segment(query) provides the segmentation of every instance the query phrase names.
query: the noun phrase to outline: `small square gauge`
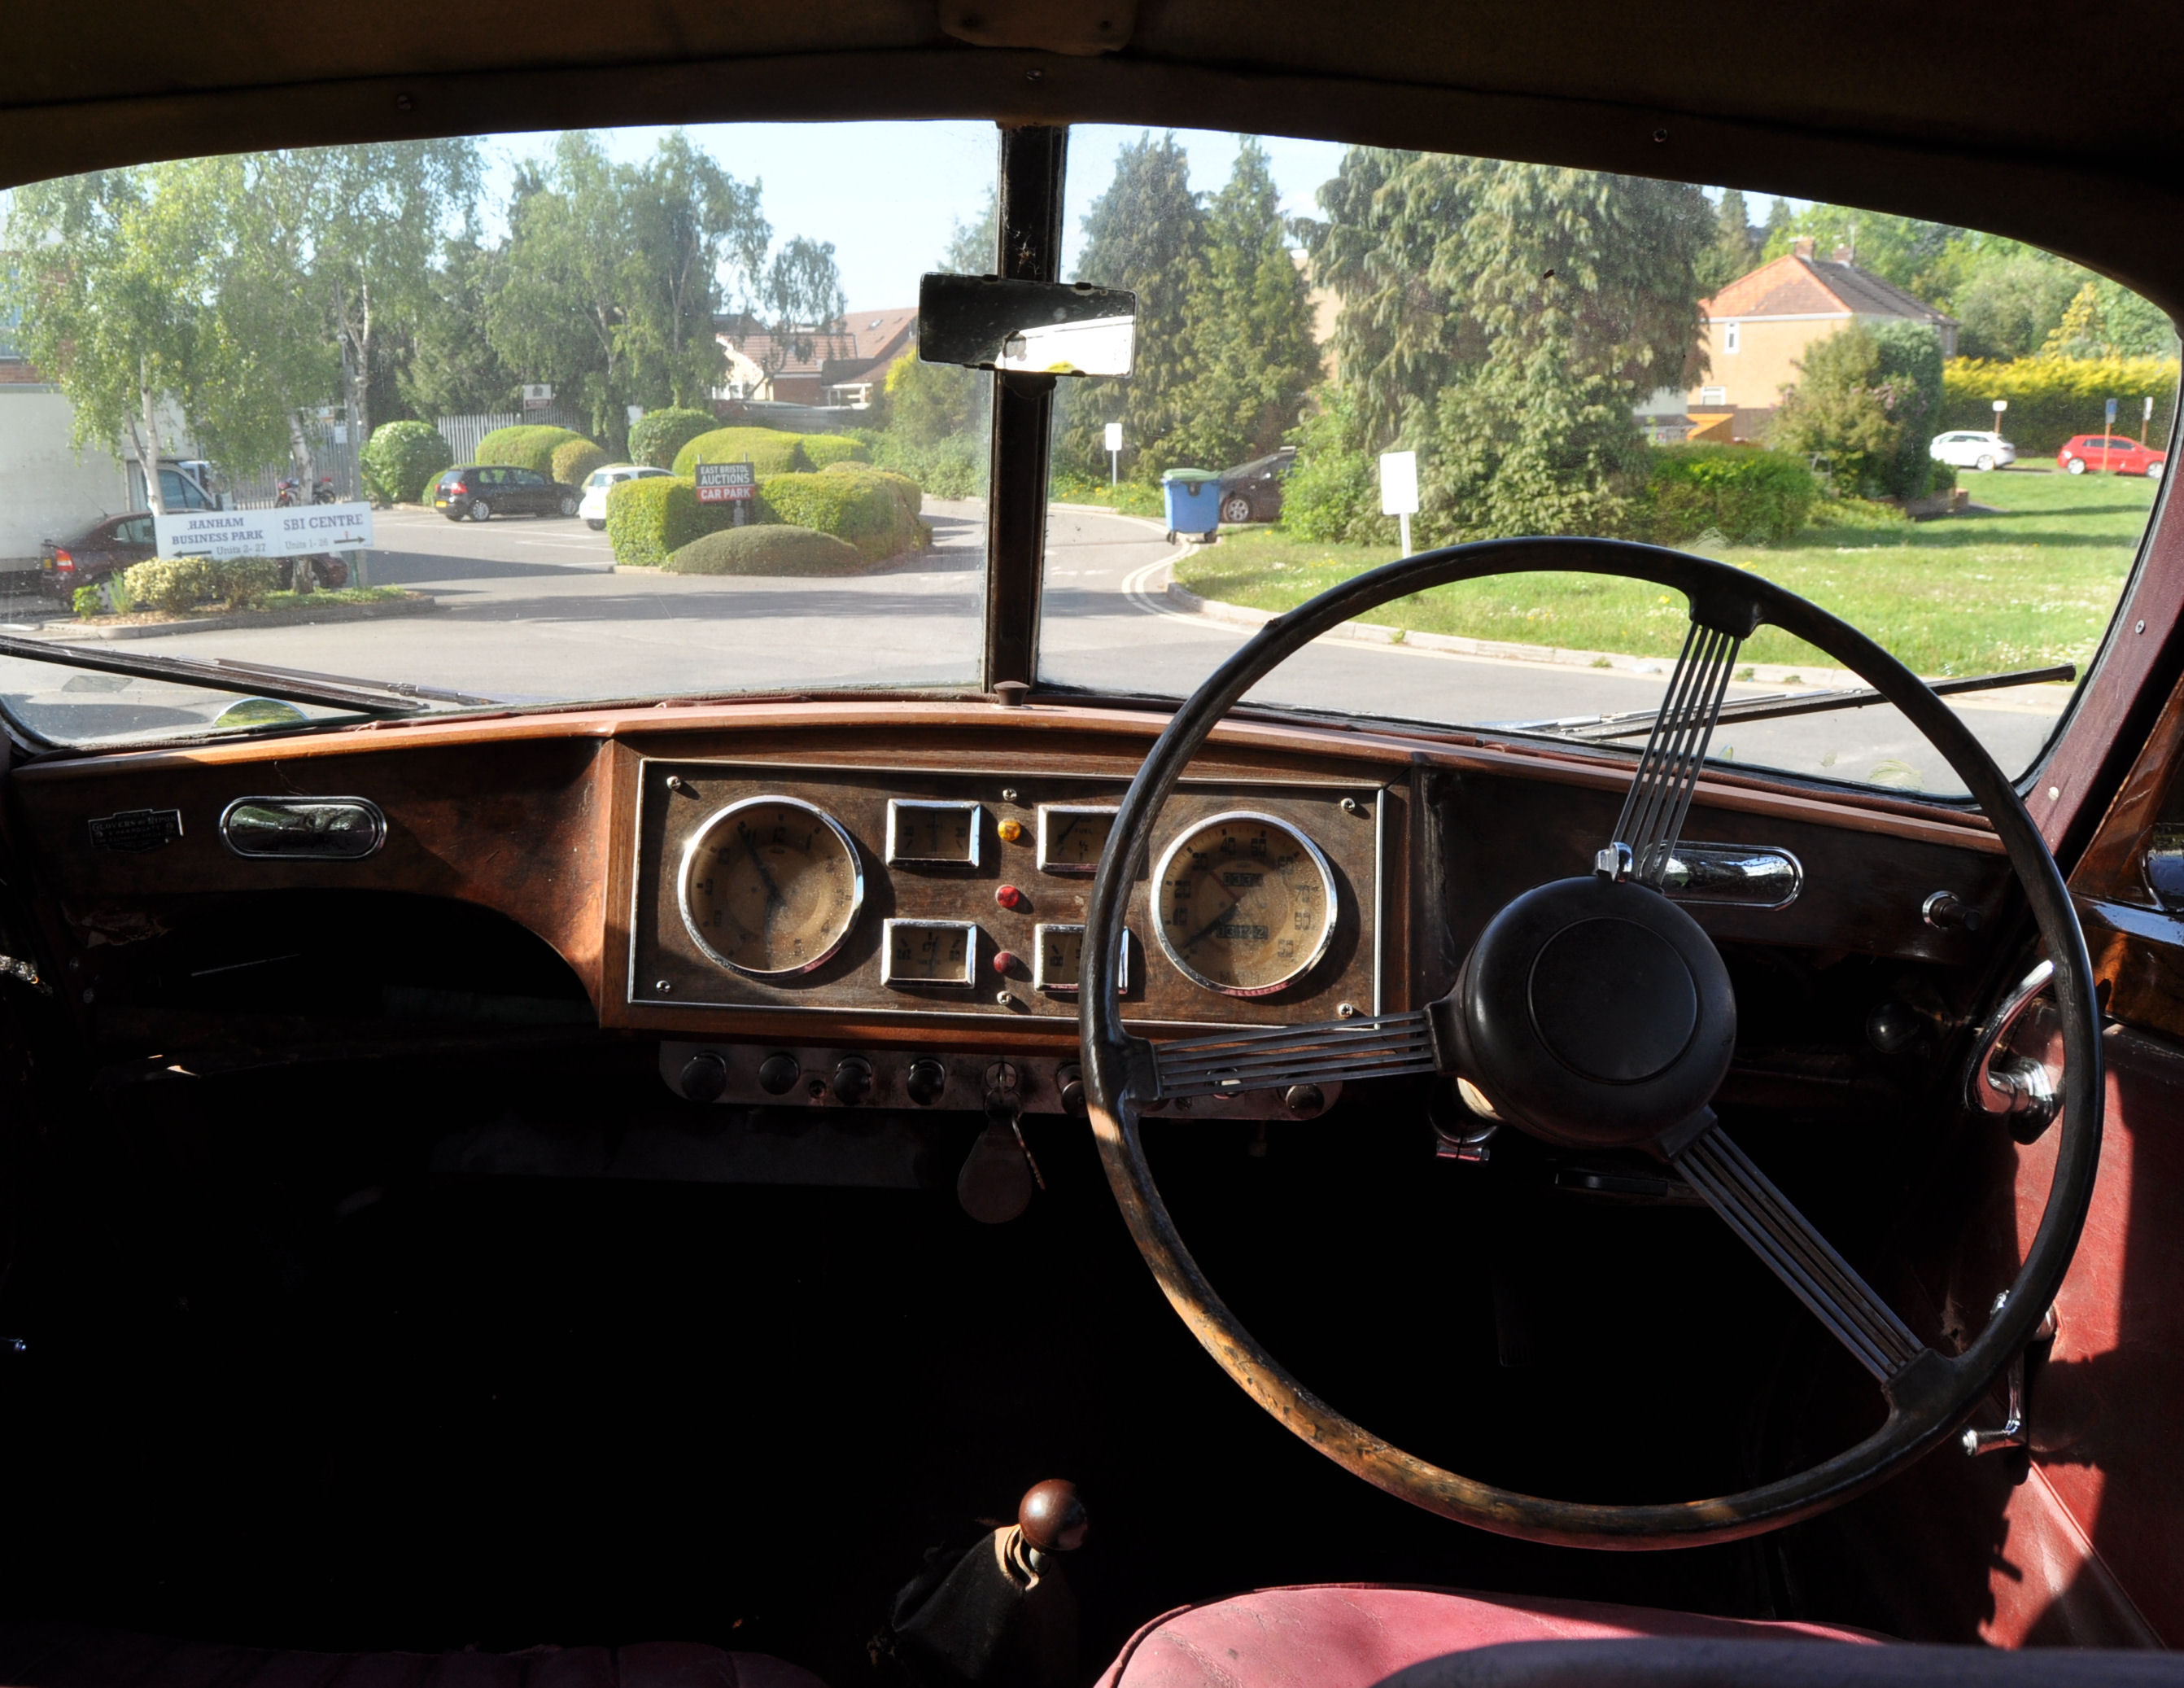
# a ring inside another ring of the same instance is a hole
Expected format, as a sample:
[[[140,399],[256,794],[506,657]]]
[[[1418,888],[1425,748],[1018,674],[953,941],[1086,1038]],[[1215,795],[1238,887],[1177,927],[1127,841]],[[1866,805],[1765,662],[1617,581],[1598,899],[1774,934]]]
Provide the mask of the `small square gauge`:
[[[1115,805],[1045,805],[1038,809],[1037,867],[1048,873],[1082,877],[1095,876],[1117,814]]]
[[[927,866],[976,868],[981,865],[983,806],[976,803],[892,798],[888,809],[886,861],[890,865]]]
[[[889,918],[883,923],[882,983],[895,988],[933,986],[967,989],[973,985],[978,950],[978,927],[968,922]]]
[[[1086,928],[1081,924],[1039,924],[1034,928],[1034,988],[1049,994],[1073,997],[1078,994],[1082,947]],[[1134,940],[1126,929],[1123,938],[1117,981],[1118,994],[1126,995],[1130,989],[1130,959]]]

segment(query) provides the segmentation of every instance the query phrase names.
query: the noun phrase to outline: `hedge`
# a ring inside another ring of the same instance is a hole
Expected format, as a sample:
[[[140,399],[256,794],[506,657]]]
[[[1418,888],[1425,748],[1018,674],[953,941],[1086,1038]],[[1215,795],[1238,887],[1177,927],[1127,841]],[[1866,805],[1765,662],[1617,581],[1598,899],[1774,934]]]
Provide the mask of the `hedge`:
[[[581,487],[594,470],[609,460],[607,451],[589,439],[581,438],[565,442],[554,448],[551,456],[549,478],[567,486]]]
[[[1696,443],[1656,447],[1650,454],[1651,471],[1640,504],[1642,532],[1653,543],[1678,547],[1711,530],[1735,543],[1785,543],[1806,522],[1819,491],[1815,478],[1802,460],[1784,453],[1724,444]]]
[[[821,472],[776,475],[761,480],[759,490],[764,519],[811,528],[850,542],[867,560],[876,562],[909,550],[922,549],[930,532],[917,517],[922,494],[910,477],[854,463],[838,463]]]
[[[548,476],[551,474],[554,452],[564,443],[582,440],[584,437],[567,428],[542,425],[520,425],[493,431],[484,436],[470,460],[478,465],[521,467]]]
[[[725,529],[701,537],[672,553],[665,566],[669,571],[696,575],[823,576],[856,573],[868,565],[857,548],[838,538],[799,526],[772,524]]]
[[[701,504],[696,500],[694,482],[690,479],[651,476],[622,482],[610,488],[607,502],[607,533],[616,562],[621,565],[658,567],[688,543],[733,521],[733,506],[726,504]]]
[[[630,426],[628,446],[631,461],[658,468],[671,468],[682,447],[696,437],[717,427],[717,419],[709,411],[684,408],[670,408],[648,412]]]
[[[367,495],[379,504],[423,501],[425,491],[453,462],[451,448],[438,430],[426,422],[411,420],[387,422],[374,431],[361,455],[361,471]]]
[[[823,470],[838,462],[871,463],[871,451],[862,442],[841,435],[808,435],[801,437],[802,450],[814,470]]]
[[[169,560],[155,559],[132,565],[123,576],[123,590],[134,608],[179,614],[203,604],[220,601],[233,609],[254,609],[280,586],[280,564],[273,559],[258,558],[220,560],[188,557]]]
[[[717,428],[689,440],[677,452],[671,467],[676,476],[690,477],[697,463],[750,460],[759,476],[813,469],[813,463],[803,448],[804,437],[778,430],[752,426]]]
[[[2180,367],[2176,359],[2141,358],[2075,359],[2044,356],[2004,362],[1962,358],[1951,359],[1945,368],[1943,402],[1936,432],[1994,428],[1993,399],[2008,400],[2001,430],[2022,456],[2050,455],[2074,434],[2108,432],[2104,402],[2112,397],[2119,402],[2115,432],[2139,435],[2146,397],[2154,400],[2153,415],[2146,437],[2158,449],[2167,443],[2174,421]]]

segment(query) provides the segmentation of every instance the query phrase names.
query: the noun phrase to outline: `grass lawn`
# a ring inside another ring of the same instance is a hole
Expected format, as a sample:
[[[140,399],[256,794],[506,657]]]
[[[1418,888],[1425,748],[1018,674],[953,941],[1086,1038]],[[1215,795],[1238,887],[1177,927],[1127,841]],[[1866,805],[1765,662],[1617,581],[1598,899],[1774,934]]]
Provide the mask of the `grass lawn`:
[[[2106,627],[2135,556],[2158,486],[2143,478],[2014,469],[1961,476],[1973,502],[1993,509],[1917,524],[1877,512],[1821,520],[1785,546],[1694,545],[1691,549],[1753,571],[1813,600],[1864,631],[1916,671],[1933,677],[2086,660]],[[1586,574],[1498,577],[1412,595],[1383,606],[1367,619],[1406,629],[1641,655],[1674,656],[1689,620],[1683,599],[1640,583]],[[1394,559],[1396,549],[1306,543],[1275,527],[1234,530],[1176,566],[1178,583],[1201,596],[1267,610],[1283,610],[1368,567]],[[1764,627],[1742,649],[1746,660],[1769,663],[1830,663],[1802,642]]]

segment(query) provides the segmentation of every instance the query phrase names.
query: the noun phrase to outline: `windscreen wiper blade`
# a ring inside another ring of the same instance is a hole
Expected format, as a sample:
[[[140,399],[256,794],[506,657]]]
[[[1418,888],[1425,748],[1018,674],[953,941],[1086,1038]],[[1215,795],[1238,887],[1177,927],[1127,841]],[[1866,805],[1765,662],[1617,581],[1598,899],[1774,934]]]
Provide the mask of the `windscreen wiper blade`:
[[[66,666],[203,685],[228,692],[242,691],[287,702],[314,705],[379,717],[414,714],[432,703],[485,705],[495,700],[393,682],[315,674],[224,659],[211,660],[82,648],[41,640],[0,634],[0,655]]]
[[[1719,721],[1765,720],[1865,707],[1886,701],[1879,692],[1864,687],[1801,694],[1773,693],[1724,703],[1716,716]],[[1585,741],[1605,741],[1647,733],[1661,711],[1658,709],[1497,724],[1502,730],[1546,733]],[[2075,666],[2063,664],[2045,667],[1930,682],[1930,689],[1938,696],[1999,689],[2029,684],[2075,679]]]

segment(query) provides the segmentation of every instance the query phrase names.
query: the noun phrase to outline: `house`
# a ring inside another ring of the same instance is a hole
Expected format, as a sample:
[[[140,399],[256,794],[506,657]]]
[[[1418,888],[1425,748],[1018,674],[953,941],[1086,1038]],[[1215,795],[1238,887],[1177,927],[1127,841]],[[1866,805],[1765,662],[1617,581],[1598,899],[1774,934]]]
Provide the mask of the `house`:
[[[1798,380],[1797,365],[1809,344],[1851,324],[1908,320],[1930,324],[1940,332],[1943,357],[1955,355],[1958,322],[1899,287],[1858,267],[1849,248],[1838,248],[1830,259],[1815,259],[1812,238],[1798,238],[1791,252],[1732,281],[1701,304],[1702,316],[1697,343],[1708,371],[1685,397],[1693,440],[1726,442],[1756,438],[1780,399],[1780,388]]]
[[[716,334],[729,365],[715,399],[866,408],[895,362],[915,351],[916,307],[850,312],[823,326],[791,336],[777,336],[746,315],[724,315],[716,320]]]

